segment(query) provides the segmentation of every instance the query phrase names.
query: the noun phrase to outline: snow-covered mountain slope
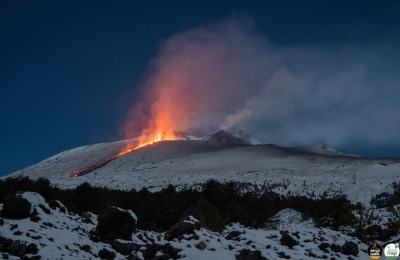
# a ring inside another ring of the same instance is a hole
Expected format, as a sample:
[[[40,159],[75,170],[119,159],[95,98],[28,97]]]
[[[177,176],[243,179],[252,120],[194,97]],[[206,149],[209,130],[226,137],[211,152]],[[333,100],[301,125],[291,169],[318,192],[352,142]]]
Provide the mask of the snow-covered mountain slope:
[[[234,259],[240,255],[248,257],[236,259],[320,259],[368,259],[366,252],[367,245],[356,239],[336,231],[325,228],[316,228],[311,220],[304,221],[299,213],[290,209],[286,209],[278,213],[274,218],[275,228],[251,229],[235,223],[229,225],[220,233],[211,231],[200,227],[191,234],[183,234],[180,238],[166,239],[165,232],[160,233],[144,230],[138,230],[132,234],[129,240],[118,239],[108,243],[94,239],[92,232],[98,224],[98,217],[88,212],[81,216],[69,211],[59,202],[57,207],[50,207],[38,193],[26,192],[21,195],[31,203],[33,212],[30,217],[22,219],[0,219],[0,258],[9,259],[42,259],[152,259],[149,255],[157,256],[161,259],[168,259],[167,254],[175,253],[174,258],[195,260],[214,259]],[[110,254],[115,257],[105,257]],[[198,221],[191,217],[191,221]]]
[[[334,149],[327,146],[328,145],[321,144],[319,145],[312,146],[306,147],[305,146],[299,147],[295,147],[299,150],[306,151],[323,155],[332,155],[330,156],[339,155],[346,155],[342,153],[341,153]]]
[[[248,133],[246,131],[242,130],[240,130],[237,135],[237,136],[243,140],[248,144],[252,145],[256,145],[263,144],[257,140]]]
[[[84,182],[88,182],[93,185],[105,186],[120,189],[139,189],[145,187],[151,190],[158,190],[170,184],[179,187],[191,187],[211,179],[223,182],[232,181],[247,183],[248,189],[256,189],[260,191],[270,190],[280,194],[303,195],[310,196],[331,195],[341,191],[352,200],[369,203],[371,197],[384,191],[389,192],[393,190],[391,184],[400,181],[400,159],[392,158],[366,158],[343,155],[328,147],[294,148],[279,147],[274,145],[251,145],[243,140],[252,140],[251,136],[243,139],[228,132],[219,131],[200,140],[191,140],[165,141],[146,146],[111,161],[105,165],[86,174],[75,178],[67,178],[67,175],[81,171],[122,151],[130,141],[135,143],[135,139],[123,141],[85,146],[63,152],[5,177],[10,177],[22,175],[32,178],[46,177],[54,184],[62,188],[72,188]]]

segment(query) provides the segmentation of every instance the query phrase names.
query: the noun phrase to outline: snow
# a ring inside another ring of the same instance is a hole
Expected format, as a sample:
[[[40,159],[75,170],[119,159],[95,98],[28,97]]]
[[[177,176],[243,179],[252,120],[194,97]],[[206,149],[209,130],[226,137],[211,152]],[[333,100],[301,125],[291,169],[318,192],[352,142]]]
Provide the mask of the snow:
[[[319,257],[324,255],[338,259],[348,259],[348,256],[335,254],[332,252],[329,254],[322,252],[318,247],[319,243],[326,242],[330,244],[334,243],[342,246],[347,241],[354,241],[358,244],[360,249],[366,249],[367,246],[354,239],[340,233],[328,229],[297,225],[276,230],[254,229],[250,229],[235,223],[224,228],[223,235],[203,229],[195,232],[199,236],[199,240],[194,240],[186,241],[181,248],[183,248],[182,254],[186,256],[184,259],[235,259],[235,255],[242,249],[260,250],[263,257],[270,259],[280,259],[278,253],[282,252],[294,259],[313,259],[307,253],[312,252]],[[292,237],[300,241],[300,244],[292,249],[280,244],[281,231],[288,231]],[[242,232],[239,241],[233,240],[226,240],[223,236],[234,230],[238,230]],[[206,246],[205,250],[192,250],[199,241],[205,242]],[[277,214],[280,220],[287,218],[287,214],[293,214],[293,210],[288,210]],[[363,259],[368,257],[365,253],[360,251],[358,258]],[[175,241],[171,243],[174,246],[179,246],[179,242]],[[228,249],[230,244],[235,250]],[[293,233],[296,233],[299,237],[298,239]],[[318,236],[318,239],[313,239]]]
[[[270,219],[270,226],[271,226],[276,229],[281,230],[286,230],[288,229],[295,230],[300,228],[305,229],[309,228],[314,227],[314,225],[313,220],[303,220],[300,212],[297,211],[292,209],[283,209]]]
[[[118,207],[112,206],[115,208],[116,208],[121,211],[125,211],[129,213],[133,219],[134,219],[137,223],[138,219],[136,215],[133,211],[129,210],[125,210]]]
[[[179,140],[177,141],[164,141],[144,147],[114,160],[103,166],[83,176],[66,179],[67,174],[75,171],[82,170],[107,158],[118,153],[126,147],[126,141],[99,144],[81,147],[66,151],[26,168],[4,177],[27,176],[34,179],[42,177],[48,178],[53,185],[66,189],[75,187],[85,182],[98,186],[102,186],[118,189],[140,189],[145,187],[152,191],[157,191],[171,184],[179,189],[184,188],[196,187],[210,179],[214,179],[221,182],[235,181],[248,183],[248,189],[268,190],[284,195],[296,195],[314,197],[325,195],[330,196],[340,193],[347,195],[349,199],[355,202],[369,203],[372,197],[384,191],[392,192],[392,182],[400,182],[400,159],[392,158],[363,158],[338,154],[327,147],[317,146],[306,149],[280,147],[273,145],[222,146],[213,144],[204,140]],[[325,155],[319,150],[328,151]],[[128,142],[135,142],[134,138]]]
[[[46,202],[43,197],[39,194],[35,192],[25,192],[20,196],[22,197],[26,199],[27,199],[27,201],[31,203],[31,214],[32,212],[34,207],[37,206],[42,205],[46,205]]]
[[[154,240],[158,244],[163,245],[167,243],[180,250],[179,254],[184,259],[234,259],[242,249],[259,250],[263,256],[269,259],[280,259],[280,255],[290,256],[290,259],[313,259],[322,258],[349,259],[347,255],[333,252],[328,248],[324,253],[318,246],[322,243],[335,244],[341,246],[348,241],[354,241],[358,246],[359,250],[358,259],[369,259],[365,252],[367,245],[354,238],[333,230],[315,227],[312,220],[304,220],[299,212],[292,209],[284,209],[276,214],[271,220],[278,224],[273,228],[253,229],[234,223],[227,225],[221,233],[211,231],[204,228],[194,231],[199,239],[185,239],[168,241],[164,240],[165,232],[158,233],[153,231],[139,230],[132,237],[132,242],[137,243],[144,251],[150,240]],[[97,215],[90,214],[92,223],[84,223],[84,218],[71,212],[67,214],[62,213],[56,210],[51,210],[50,215],[38,210],[40,221],[34,222],[29,219],[15,220],[4,219],[4,223],[0,228],[0,234],[4,237],[36,244],[43,259],[97,259],[98,252],[103,248],[116,253],[116,259],[127,259],[116,251],[108,244],[90,241],[89,232],[97,226]],[[291,249],[281,244],[282,231],[287,233],[300,243]],[[21,195],[31,202],[47,205],[39,194],[31,192],[26,192]],[[240,235],[232,241],[224,238],[232,231],[239,231]],[[84,245],[90,245],[89,253],[79,248]],[[143,254],[139,252],[135,254],[140,259],[144,259]],[[190,222],[198,222],[196,218],[190,217]],[[123,244],[129,241],[117,240]],[[19,259],[12,256],[8,259]],[[161,256],[161,250],[156,253]],[[204,244],[204,248],[199,246]]]
[[[33,222],[29,218],[20,220],[14,220],[4,219],[5,223],[0,228],[2,236],[16,240],[25,241],[29,243],[34,243],[38,246],[40,255],[45,257],[41,259],[59,259],[63,258],[88,259],[94,258],[91,254],[80,250],[79,247],[85,244],[91,244],[92,250],[97,251],[104,247],[111,248],[111,246],[100,243],[95,245],[88,237],[88,232],[96,226],[91,224],[83,223],[83,219],[76,215],[63,214],[57,211],[51,210],[51,214],[47,214],[38,207],[36,209],[41,219],[37,222]],[[45,199],[38,194],[33,192],[26,192],[21,195],[31,202],[41,204],[46,206],[48,203],[43,203]],[[11,229],[11,225],[18,225],[16,229]],[[22,232],[22,235],[15,235],[16,231]]]
[[[294,259],[313,259],[327,257],[333,257],[336,259],[348,259],[348,256],[338,254],[328,250],[328,254],[323,252],[317,247],[323,242],[331,244],[343,245],[346,241],[353,241],[357,243],[360,251],[358,257],[361,259],[367,259],[368,255],[360,250],[366,250],[368,246],[355,239],[335,231],[324,228],[317,228],[309,223],[306,225],[293,225],[289,227],[274,229],[250,229],[236,223],[228,225],[221,234],[203,228],[195,232],[200,238],[196,240],[183,240],[179,241],[176,239],[170,242],[171,245],[182,250],[180,254],[186,256],[182,259],[235,259],[235,256],[243,249],[259,250],[263,256],[269,259],[280,259],[278,253],[282,252]],[[300,242],[298,246],[291,249],[280,244],[281,231],[288,231],[290,235]],[[278,213],[275,218],[284,221],[292,214],[298,215],[299,213],[289,209]],[[224,238],[232,231],[239,231],[242,233],[237,240],[228,240]],[[141,243],[137,237],[146,231],[140,231],[134,237],[134,242]],[[157,233],[153,232],[149,236],[156,240],[160,237]],[[204,243],[206,247],[202,250],[195,248],[200,243]],[[311,251],[316,257],[308,256]],[[297,234],[298,238],[292,234]],[[161,242],[166,242],[161,239]]]
[[[247,184],[247,190],[270,191],[284,195],[303,195],[311,197],[327,196],[342,192],[352,201],[368,204],[372,197],[383,192],[393,192],[392,182],[400,182],[400,159],[392,158],[365,158],[345,155],[324,145],[290,148],[259,144],[243,132],[238,138],[244,138],[253,145],[216,145],[204,139],[184,134],[176,141],[165,141],[144,147],[114,160],[100,168],[83,176],[67,179],[67,174],[82,170],[124,150],[128,144],[137,142],[138,138],[125,141],[98,144],[80,147],[63,152],[31,166],[4,177],[28,176],[34,179],[42,177],[48,178],[52,184],[61,188],[73,188],[85,182],[94,185],[126,190],[134,188],[138,190],[145,187],[152,191],[157,191],[171,184],[179,189],[196,187],[210,179],[222,182],[235,181]],[[355,241],[359,246],[360,252],[358,257],[364,259],[369,257],[361,250],[366,250],[367,246],[356,239],[341,233],[324,228],[316,228],[312,219],[304,220],[299,212],[289,209],[285,209],[272,218],[267,229],[250,229],[235,223],[228,225],[221,234],[203,228],[195,232],[200,239],[193,240],[169,241],[171,245],[182,250],[180,254],[186,259],[234,259],[241,249],[259,250],[263,256],[269,259],[278,259],[282,253],[294,259],[331,258],[348,260],[348,256],[332,252],[323,252],[317,246],[323,242],[342,245],[347,241]],[[83,222],[84,218],[73,213],[62,213],[57,209],[47,214],[38,205],[48,205],[40,195],[34,192],[26,192],[20,195],[31,203],[42,219],[37,223],[28,219],[18,220],[4,219],[4,225],[0,227],[0,234],[5,237],[37,244],[43,259],[94,259],[99,250],[105,248],[110,251],[114,251],[109,244],[95,243],[89,239],[89,232],[94,229],[97,223],[97,216],[90,213],[92,224]],[[147,243],[139,238],[142,233],[160,243],[168,243],[163,238],[165,234],[151,231],[138,230],[131,238],[144,248]],[[287,232],[300,243],[291,250],[280,244],[281,231]],[[238,240],[226,240],[225,236],[236,229],[242,232]],[[379,209],[376,214],[387,220],[390,216],[385,210]],[[91,246],[91,254],[78,248],[86,244]],[[206,245],[202,251],[196,247],[200,242]],[[143,260],[143,254],[138,252],[136,256]],[[192,217],[189,222],[194,223],[199,221]],[[137,220],[135,213],[129,210],[133,218]],[[116,259],[126,259],[117,253]],[[17,229],[12,229],[13,225],[18,225]],[[23,232],[16,236],[16,231]]]
[[[189,216],[189,220],[194,223],[196,223],[200,221],[192,216]]]
[[[319,145],[312,146],[308,147],[298,147],[297,149],[319,154],[324,155],[328,155],[332,156],[339,155],[345,155],[328,146],[323,144],[321,144]]]

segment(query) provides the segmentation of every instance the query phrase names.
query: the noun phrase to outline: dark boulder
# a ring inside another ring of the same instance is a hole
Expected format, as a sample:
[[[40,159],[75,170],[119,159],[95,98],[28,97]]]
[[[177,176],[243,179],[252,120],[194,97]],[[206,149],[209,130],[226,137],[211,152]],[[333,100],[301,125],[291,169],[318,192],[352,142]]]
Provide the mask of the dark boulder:
[[[26,247],[26,243],[22,242],[18,240],[16,240],[8,247],[8,251],[11,255],[20,256],[20,257],[24,255],[25,255]]]
[[[330,247],[330,248],[333,252],[337,252],[342,253],[342,247],[333,243]]]
[[[205,242],[203,241],[198,242],[200,243],[195,244],[195,247],[200,250],[203,250],[207,248],[207,246]]]
[[[291,249],[292,249],[294,245],[295,246],[299,244],[300,243],[293,238],[287,233],[283,233],[281,238],[280,241],[281,245],[287,246]]]
[[[258,250],[252,251],[248,249],[242,249],[239,253],[239,255],[236,255],[236,259],[239,260],[265,260],[268,259],[262,256],[260,251]]]
[[[156,260],[156,259],[160,260],[165,259],[177,259],[182,257],[178,254],[181,250],[173,247],[168,243],[164,245],[153,243],[151,244],[147,244],[145,245],[146,249],[142,251],[144,259],[151,259]]]
[[[128,255],[137,249],[138,245],[136,243],[130,242],[121,242],[117,240],[115,240],[111,242],[111,245],[114,250],[123,255]]]
[[[49,203],[48,204],[50,208],[54,210],[58,209],[61,213],[67,213],[67,209],[66,208],[62,203],[57,200],[51,200],[47,202]]]
[[[36,207],[30,215],[30,220],[33,222],[39,222],[41,219],[38,212],[37,213]]]
[[[166,244],[165,244],[162,250],[162,252],[163,252],[165,256],[169,256],[174,259],[180,258],[179,257],[178,253],[182,250],[175,248],[168,243]]]
[[[320,250],[324,251],[329,247],[329,243],[324,242],[322,243],[318,246]]]
[[[31,204],[28,200],[24,198],[19,195],[15,194],[16,195],[10,195],[5,198],[4,201],[2,213],[2,217],[6,219],[21,219],[28,218],[30,215],[31,208]]]
[[[342,252],[343,254],[357,256],[359,252],[358,246],[355,242],[349,241],[347,241],[342,247]]]
[[[143,253],[143,257],[146,259],[153,259],[157,254],[157,252],[161,251],[163,248],[163,246],[158,244],[153,243],[151,244],[146,244],[146,248]]]
[[[38,252],[38,248],[36,244],[32,243],[31,243],[27,245],[27,243],[22,241],[16,240],[17,241],[13,241],[8,247],[6,251],[12,255],[21,257],[25,255],[26,254],[37,254]]]
[[[36,244],[32,243],[31,243],[27,245],[26,250],[26,254],[37,254],[38,252],[38,248]]]
[[[195,230],[199,230],[201,226],[199,221],[191,216],[189,216],[183,218],[167,232],[165,233],[164,238],[165,240],[169,241],[174,239],[175,238],[182,238],[185,234],[189,235],[190,234],[195,234],[194,232]]]
[[[242,234],[242,232],[235,230],[233,231],[232,231],[224,238],[227,240],[232,240]]]
[[[142,260],[144,259],[136,255],[130,254],[132,255],[127,256],[126,259],[127,260]]]
[[[116,256],[115,252],[110,251],[104,248],[99,251],[98,256],[101,259],[114,259]]]
[[[11,240],[11,239],[0,236],[0,251],[3,252],[7,252],[8,248],[13,242],[13,240]]]
[[[82,250],[86,252],[91,252],[91,246],[86,244],[81,246],[80,245],[80,250]]]
[[[38,207],[43,210],[43,212],[47,213],[45,214],[50,214],[51,212],[51,210],[42,204],[39,204]]]
[[[108,242],[118,239],[128,240],[132,240],[132,233],[136,231],[136,225],[137,219],[135,215],[129,210],[124,210],[113,206],[109,206],[99,215],[98,219],[98,223],[95,230],[95,234],[102,240]]]
[[[292,258],[290,256],[285,254],[284,252],[277,252],[277,253],[279,257],[279,258],[290,259]]]
[[[151,259],[154,260],[167,260],[171,259],[171,257],[166,255],[158,255],[153,258]]]
[[[93,219],[92,220],[93,215],[89,212],[84,212],[82,213],[83,221],[82,219],[83,223],[94,224]]]
[[[95,234],[95,230],[90,232],[89,233],[89,239],[94,242],[97,243],[101,241],[101,239]]]

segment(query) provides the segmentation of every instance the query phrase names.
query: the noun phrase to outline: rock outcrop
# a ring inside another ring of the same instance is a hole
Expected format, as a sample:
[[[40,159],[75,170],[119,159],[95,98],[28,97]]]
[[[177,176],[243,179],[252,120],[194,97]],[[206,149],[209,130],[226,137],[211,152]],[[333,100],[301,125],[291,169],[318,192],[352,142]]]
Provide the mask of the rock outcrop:
[[[300,215],[292,210],[285,210],[279,213],[279,225],[274,229],[249,228],[238,223],[232,223],[224,227],[223,233],[214,232],[202,227],[201,223],[191,215],[180,220],[167,232],[158,232],[147,230],[136,229],[137,217],[132,211],[110,206],[98,216],[92,213],[86,212],[81,215],[70,212],[60,203],[53,201],[46,202],[39,194],[32,192],[25,192],[17,196],[30,204],[29,218],[20,219],[0,218],[0,259],[127,259],[131,260],[154,259],[233,259],[246,260],[285,259],[343,259],[368,258],[366,251],[368,246],[356,239],[334,230],[312,226],[312,222],[305,220],[301,222]],[[0,203],[0,210],[8,209]],[[286,224],[283,220],[288,220]]]
[[[262,256],[260,251],[258,250],[252,251],[248,249],[242,249],[238,255],[236,255],[236,260],[266,260],[268,259]]]
[[[109,242],[115,240],[115,239],[132,240],[132,233],[136,232],[136,228],[137,218],[133,212],[129,210],[124,210],[113,206],[109,206],[99,215],[98,219],[98,223],[95,230],[95,234],[103,241]]]
[[[350,255],[357,256],[359,252],[358,246],[355,242],[349,241],[348,241],[342,246],[342,250],[343,254],[348,255]]]
[[[182,239],[184,235],[194,235],[194,230],[199,230],[201,226],[199,221],[193,217],[192,216],[188,216],[188,217],[183,218],[167,232],[165,234],[164,239],[168,241],[178,238],[180,240]]]
[[[6,197],[4,201],[3,209],[1,215],[3,218],[8,219],[22,219],[27,218],[30,216],[31,212],[31,208],[32,206],[30,202],[25,198],[24,198],[19,194],[14,194]]]
[[[286,232],[282,232],[282,236],[280,240],[281,245],[283,245],[289,247],[291,249],[295,246],[299,244],[299,242],[297,241],[291,236]]]

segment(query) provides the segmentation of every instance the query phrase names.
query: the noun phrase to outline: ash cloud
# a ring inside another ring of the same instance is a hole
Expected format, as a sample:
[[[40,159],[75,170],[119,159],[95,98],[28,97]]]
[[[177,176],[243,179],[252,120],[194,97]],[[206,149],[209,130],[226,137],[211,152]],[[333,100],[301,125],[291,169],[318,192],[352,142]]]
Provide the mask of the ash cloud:
[[[156,125],[154,118],[167,116],[168,127],[201,135],[209,133],[218,129],[244,128],[262,142],[289,146],[325,143],[337,149],[351,145],[370,145],[375,146],[400,145],[400,103],[398,99],[400,95],[400,73],[399,52],[395,45],[389,42],[373,45],[357,46],[343,44],[339,46],[279,46],[268,41],[267,36],[258,31],[253,21],[248,18],[231,18],[221,22],[197,28],[172,36],[161,45],[159,54],[151,63],[148,74],[148,79],[142,87],[143,92],[140,100],[130,112],[125,125],[126,136],[135,136],[150,125]]]

